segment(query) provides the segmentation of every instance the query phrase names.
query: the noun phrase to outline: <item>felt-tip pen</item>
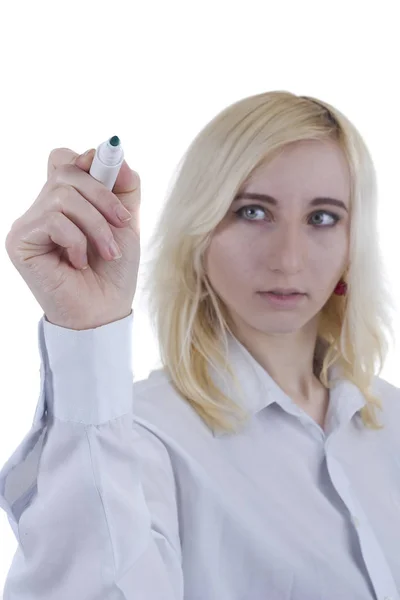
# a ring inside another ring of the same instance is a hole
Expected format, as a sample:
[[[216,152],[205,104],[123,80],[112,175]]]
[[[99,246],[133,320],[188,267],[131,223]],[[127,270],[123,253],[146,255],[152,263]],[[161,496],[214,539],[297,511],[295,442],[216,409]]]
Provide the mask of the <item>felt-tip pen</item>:
[[[124,153],[118,136],[113,136],[98,146],[89,173],[91,176],[102,183],[107,189],[112,190],[113,188],[124,159]]]

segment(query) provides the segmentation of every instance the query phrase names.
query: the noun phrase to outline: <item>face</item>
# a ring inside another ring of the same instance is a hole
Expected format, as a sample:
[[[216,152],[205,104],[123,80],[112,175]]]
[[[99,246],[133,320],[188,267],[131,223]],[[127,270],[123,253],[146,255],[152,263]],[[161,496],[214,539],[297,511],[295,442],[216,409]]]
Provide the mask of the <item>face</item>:
[[[319,313],[329,298],[348,265],[350,176],[344,154],[334,141],[307,141],[293,143],[271,162],[257,167],[239,192],[265,194],[276,200],[276,205],[270,201],[243,198],[235,199],[224,218],[215,230],[205,257],[205,268],[210,283],[227,308],[236,332],[246,334],[250,330],[271,334],[288,334],[301,331],[316,331]],[[277,306],[259,292],[277,288],[295,288],[305,293],[293,306]],[[312,206],[312,200],[323,197],[343,202],[344,208],[324,202]]]

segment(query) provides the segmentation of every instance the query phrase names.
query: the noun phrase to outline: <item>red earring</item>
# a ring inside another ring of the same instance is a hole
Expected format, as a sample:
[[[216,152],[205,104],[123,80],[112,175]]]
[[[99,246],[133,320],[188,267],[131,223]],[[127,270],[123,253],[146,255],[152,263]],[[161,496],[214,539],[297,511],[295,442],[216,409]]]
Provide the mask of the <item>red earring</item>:
[[[346,295],[347,291],[347,283],[342,280],[344,279],[341,279],[338,283],[334,291],[335,294],[341,296],[342,296]]]

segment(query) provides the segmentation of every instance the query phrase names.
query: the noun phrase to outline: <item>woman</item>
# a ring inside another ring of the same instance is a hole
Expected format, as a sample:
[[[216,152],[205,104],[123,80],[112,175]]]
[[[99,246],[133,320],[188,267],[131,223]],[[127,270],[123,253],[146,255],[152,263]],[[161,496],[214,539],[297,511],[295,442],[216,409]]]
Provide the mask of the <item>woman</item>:
[[[94,151],[80,157],[61,148],[50,154],[48,180],[35,204],[13,225],[6,242],[8,254],[45,311],[39,326],[42,387],[33,427],[0,473],[0,501],[20,544],[6,581],[5,600],[121,598],[129,600],[278,600],[400,599],[400,491],[399,390],[375,374],[377,360],[380,374],[392,332],[389,300],[378,243],[376,185],[373,163],[360,134],[344,115],[327,103],[286,92],[269,92],[240,100],[220,113],[202,130],[188,149],[156,227],[145,289],[160,347],[163,366],[132,386],[131,355],[132,309],[140,257],[139,236],[140,177],[124,164],[111,195],[88,175]],[[134,217],[125,224],[118,222],[114,209],[121,203]],[[115,261],[106,248],[113,235],[122,253]]]

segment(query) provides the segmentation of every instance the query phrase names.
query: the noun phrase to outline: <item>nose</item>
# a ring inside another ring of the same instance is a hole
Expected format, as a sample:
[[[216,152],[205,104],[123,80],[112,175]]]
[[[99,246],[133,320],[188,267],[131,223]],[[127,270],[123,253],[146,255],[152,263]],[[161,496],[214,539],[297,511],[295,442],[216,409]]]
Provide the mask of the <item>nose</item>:
[[[268,236],[268,242],[270,264],[270,268],[274,270],[279,270],[286,273],[295,273],[301,271],[304,267],[308,253],[306,235],[302,230],[298,223],[291,223],[278,226],[275,231]]]

